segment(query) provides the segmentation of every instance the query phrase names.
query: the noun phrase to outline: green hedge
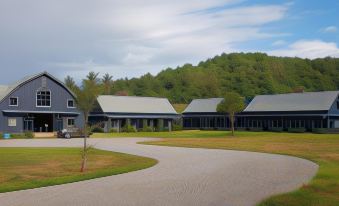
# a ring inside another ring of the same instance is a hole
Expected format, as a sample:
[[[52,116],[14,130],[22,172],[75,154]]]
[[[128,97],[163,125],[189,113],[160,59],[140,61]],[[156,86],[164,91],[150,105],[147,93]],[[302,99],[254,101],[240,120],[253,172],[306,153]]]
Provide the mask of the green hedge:
[[[153,131],[152,127],[146,126],[145,126],[140,130],[143,132],[153,132]]]
[[[96,133],[104,133],[104,129],[100,127],[95,127],[93,128],[92,128],[91,132]]]
[[[252,127],[247,129],[250,131],[259,131],[257,132],[262,131],[263,131],[263,128],[259,127],[261,128]]]
[[[304,128],[288,128],[288,132],[295,133],[302,133],[306,132],[306,129]]]
[[[183,126],[180,124],[176,124],[175,122],[172,126],[172,131],[179,131],[183,130]]]
[[[281,127],[276,127],[274,128],[269,128],[269,131],[276,132],[282,132],[285,130]]]
[[[329,133],[329,130],[325,128],[314,128],[313,127],[312,132],[319,134],[324,134]]]
[[[131,133],[137,132],[135,128],[131,125],[129,124],[125,124],[123,128],[122,126],[122,132]]]

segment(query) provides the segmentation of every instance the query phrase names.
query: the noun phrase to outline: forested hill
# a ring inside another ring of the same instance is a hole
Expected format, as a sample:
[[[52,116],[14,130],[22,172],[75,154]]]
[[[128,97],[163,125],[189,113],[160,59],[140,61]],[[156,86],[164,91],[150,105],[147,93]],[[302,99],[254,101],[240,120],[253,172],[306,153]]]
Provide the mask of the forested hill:
[[[231,54],[223,54],[199,63],[196,67],[189,64],[173,69],[169,68],[154,76],[147,74],[139,78],[128,79],[122,79],[115,81],[112,93],[124,93],[128,92],[128,95],[165,97],[169,98],[172,103],[186,103],[195,98],[221,97],[227,91],[236,91],[245,97],[250,99],[259,94],[270,94],[291,92],[302,89],[309,91],[339,90],[339,58],[324,58],[312,60],[298,58],[276,57],[271,56],[261,53],[233,53]]]

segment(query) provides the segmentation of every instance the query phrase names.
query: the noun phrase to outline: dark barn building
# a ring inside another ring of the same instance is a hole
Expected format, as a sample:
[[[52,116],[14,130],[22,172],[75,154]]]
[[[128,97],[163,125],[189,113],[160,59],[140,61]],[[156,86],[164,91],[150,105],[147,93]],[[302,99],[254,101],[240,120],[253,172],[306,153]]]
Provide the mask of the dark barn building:
[[[83,124],[83,118],[81,114],[77,109],[75,103],[75,96],[62,82],[46,72],[44,72],[39,74],[27,77],[19,81],[12,85],[6,86],[0,86],[0,132],[7,133],[21,133],[26,131],[39,132],[49,132],[78,127],[80,128]]]
[[[256,96],[243,112],[238,117],[243,122],[243,126],[247,128],[256,128],[266,130],[286,130],[303,129],[307,131],[312,131],[318,129],[327,129],[332,130],[339,129],[339,91],[326,91],[322,92],[314,92],[296,93],[272,95],[262,95]]]
[[[184,111],[182,115],[183,119],[183,127],[186,129],[228,129],[230,125],[228,116],[217,112],[217,106],[224,98],[211,98],[209,99],[196,99],[191,102]]]
[[[339,91],[325,91],[323,92],[314,92],[296,93],[272,95],[260,95],[255,97],[242,113],[236,114],[235,121],[235,127],[239,130],[258,130],[287,131],[315,131],[320,129],[324,129],[335,132],[339,131]],[[192,101],[183,113],[183,125],[185,129],[230,129],[228,115],[216,112],[217,105],[222,101],[222,98],[212,98],[210,99],[197,99]]]

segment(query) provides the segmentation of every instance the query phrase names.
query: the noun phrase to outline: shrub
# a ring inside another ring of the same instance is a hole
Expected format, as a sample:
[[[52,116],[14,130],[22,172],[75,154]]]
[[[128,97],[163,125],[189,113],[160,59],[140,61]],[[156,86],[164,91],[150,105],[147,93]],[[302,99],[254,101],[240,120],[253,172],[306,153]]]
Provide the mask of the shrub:
[[[288,132],[295,133],[303,133],[307,130],[304,128],[288,128]]]
[[[14,133],[16,134],[11,134],[11,138],[18,139],[25,139],[26,137],[24,133]]]
[[[179,131],[183,130],[183,126],[180,124],[173,123],[172,128],[173,131]]]
[[[263,128],[261,127],[251,127],[250,126],[249,131],[253,131],[255,132],[258,131],[256,132],[263,131]]]
[[[25,131],[24,134],[25,137],[29,139],[30,139],[34,138],[34,133],[31,131]]]
[[[3,138],[3,133],[0,132],[0,138]]]
[[[125,124],[123,128],[122,127],[122,132],[131,133],[137,132],[135,128],[131,125],[129,124]]]
[[[95,127],[93,128],[92,128],[91,132],[96,133],[104,133],[104,129],[100,127]]]
[[[143,132],[153,132],[153,131],[152,127],[147,126],[145,127],[144,127],[140,130]]]
[[[284,129],[281,127],[273,127],[275,128],[271,127],[273,128],[269,128],[269,131],[276,132],[283,132]]]
[[[312,132],[319,134],[324,134],[329,133],[329,130],[324,128],[314,128],[313,127]]]
[[[117,133],[119,131],[117,129],[113,128],[111,128],[110,131],[110,133]]]

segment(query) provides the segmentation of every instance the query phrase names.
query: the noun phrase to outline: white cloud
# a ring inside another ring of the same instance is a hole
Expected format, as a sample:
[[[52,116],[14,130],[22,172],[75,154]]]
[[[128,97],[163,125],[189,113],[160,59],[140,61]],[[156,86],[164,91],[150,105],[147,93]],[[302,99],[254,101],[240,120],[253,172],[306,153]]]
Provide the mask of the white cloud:
[[[339,49],[336,43],[330,42],[326,42],[319,40],[300,40],[296,42],[288,46],[288,47],[289,48],[270,51],[268,53],[272,55],[279,56],[299,57],[304,58],[309,58],[311,59],[325,57],[329,56],[334,57],[339,57]]]
[[[59,76],[66,75],[73,71],[77,74],[81,74],[91,70],[110,72],[116,77],[130,77],[149,72],[155,73],[167,67],[172,67],[189,62],[196,63],[204,59],[223,52],[235,51],[234,44],[264,38],[270,38],[278,34],[263,32],[262,28],[267,24],[281,20],[285,17],[289,5],[262,5],[244,6],[238,3],[244,0],[211,0],[207,1],[195,0],[174,0],[170,1],[160,0],[148,0],[144,1],[134,0],[90,0],[86,1],[80,0],[69,1],[65,0],[52,1],[36,0],[25,2],[18,0],[2,0],[0,10],[0,66],[11,66],[13,72],[21,70],[23,64],[27,70],[34,71],[42,67]],[[19,58],[21,67],[15,65]]]
[[[278,40],[274,42],[273,41],[272,46],[281,46],[286,44],[287,42],[284,40]]]
[[[324,33],[334,33],[338,31],[337,27],[335,26],[329,26],[325,28],[322,30]]]

